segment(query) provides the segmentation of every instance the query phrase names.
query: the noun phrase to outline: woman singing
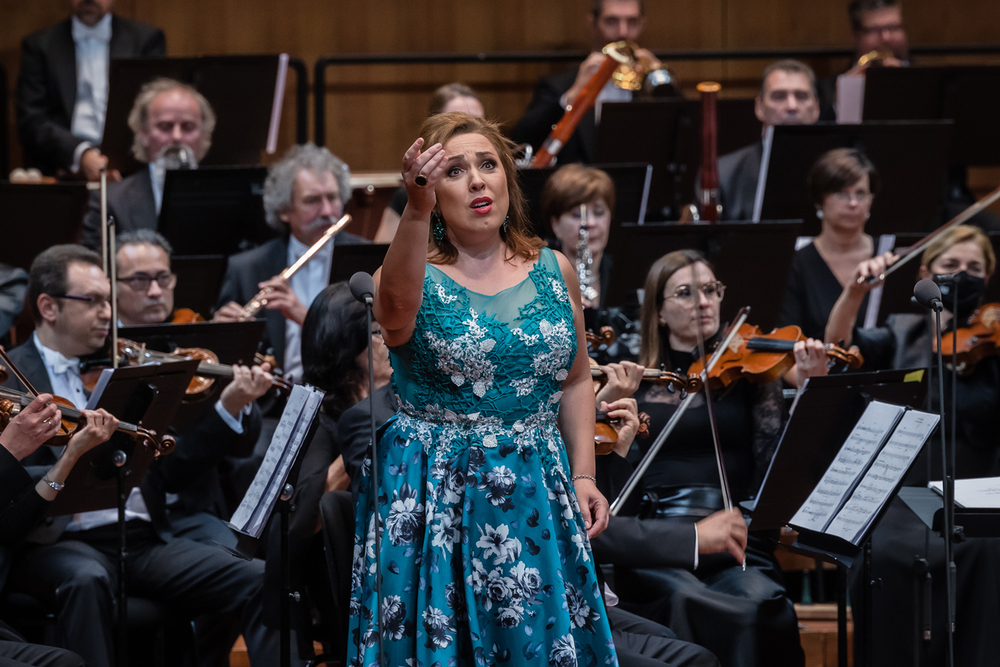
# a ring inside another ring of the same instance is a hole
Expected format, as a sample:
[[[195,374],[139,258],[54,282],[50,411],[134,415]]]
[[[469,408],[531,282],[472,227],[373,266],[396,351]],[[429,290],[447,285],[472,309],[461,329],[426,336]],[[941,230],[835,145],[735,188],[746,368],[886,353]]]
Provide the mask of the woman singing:
[[[594,396],[583,338],[579,287],[569,262],[529,236],[524,204],[516,179],[510,145],[494,124],[457,112],[430,117],[402,161],[408,203],[382,268],[376,273],[375,315],[389,349],[400,407],[377,444],[378,489],[366,472],[362,479],[358,506],[351,624],[352,662],[371,665],[377,653],[374,511],[384,524],[381,542],[381,603],[386,664],[616,664],[604,606],[599,593],[588,539],[605,529],[609,510],[594,481]]]

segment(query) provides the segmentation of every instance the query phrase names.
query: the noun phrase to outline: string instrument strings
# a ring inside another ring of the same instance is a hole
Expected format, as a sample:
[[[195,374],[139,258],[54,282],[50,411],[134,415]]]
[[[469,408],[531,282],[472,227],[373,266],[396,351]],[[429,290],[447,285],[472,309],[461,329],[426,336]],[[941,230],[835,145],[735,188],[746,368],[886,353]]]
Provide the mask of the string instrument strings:
[[[348,224],[352,221],[351,215],[345,214],[335,223],[294,263],[280,273],[278,277],[288,280],[303,266],[311,260],[313,256],[337,235]],[[266,288],[259,291],[250,302],[246,304],[237,320],[241,322],[254,318],[259,311],[266,306],[269,300],[270,288]]]

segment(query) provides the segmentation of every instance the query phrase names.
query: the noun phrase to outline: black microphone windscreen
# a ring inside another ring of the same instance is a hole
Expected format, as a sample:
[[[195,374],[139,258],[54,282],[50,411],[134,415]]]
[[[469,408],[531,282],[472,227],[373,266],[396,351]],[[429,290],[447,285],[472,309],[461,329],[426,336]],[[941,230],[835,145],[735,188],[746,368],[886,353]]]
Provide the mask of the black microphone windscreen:
[[[370,274],[360,271],[352,275],[349,282],[350,289],[353,296],[358,300],[362,302],[366,302],[374,297],[374,282]]]
[[[932,279],[922,279],[915,284],[914,291],[914,299],[921,305],[927,308],[934,308],[936,303],[941,304],[941,292],[939,287]]]

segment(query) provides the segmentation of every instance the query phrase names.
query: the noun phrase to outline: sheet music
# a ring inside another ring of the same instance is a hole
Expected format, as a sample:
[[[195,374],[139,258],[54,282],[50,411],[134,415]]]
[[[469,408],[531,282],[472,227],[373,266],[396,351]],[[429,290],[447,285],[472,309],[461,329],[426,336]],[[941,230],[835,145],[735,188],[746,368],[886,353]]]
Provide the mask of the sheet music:
[[[841,124],[857,124],[862,122],[863,118],[864,97],[866,77],[862,74],[856,75],[841,74],[836,79],[836,123]]]
[[[273,508],[312,423],[319,409],[324,393],[311,387],[295,385],[289,397],[264,459],[251,485],[229,523],[244,532],[258,539]]]
[[[835,458],[809,497],[788,523],[797,527],[822,532],[839,508],[898,420],[904,408],[876,401],[871,401]]]
[[[855,490],[850,499],[832,521],[825,532],[857,544],[857,540],[865,533],[878,511],[889,499],[939,421],[940,416],[910,409],[903,416],[895,430]]]
[[[764,192],[766,185],[771,148],[773,143],[773,138],[774,130],[773,126],[769,126],[764,130],[763,143],[763,150],[756,191],[753,212],[751,222],[760,222],[761,217]]]
[[[1000,509],[1000,477],[960,479],[955,481],[955,499],[956,505],[965,508],[994,509]],[[933,490],[943,496],[942,481],[932,481],[927,486]]]

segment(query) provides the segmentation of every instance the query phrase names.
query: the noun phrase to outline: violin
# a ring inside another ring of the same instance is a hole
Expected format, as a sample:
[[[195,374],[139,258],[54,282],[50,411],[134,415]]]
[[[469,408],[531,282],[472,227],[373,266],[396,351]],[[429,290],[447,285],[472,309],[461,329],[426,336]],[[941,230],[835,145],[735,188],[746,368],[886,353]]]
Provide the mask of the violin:
[[[612,452],[617,441],[620,419],[609,417],[607,412],[598,410],[596,414],[595,427],[595,455],[606,455]],[[644,382],[649,375],[650,380],[666,385],[672,392],[675,388],[685,389],[687,381],[678,374],[654,369],[645,369],[643,375]],[[616,334],[611,326],[602,326],[598,334],[589,331],[585,332],[589,351],[602,345],[610,345],[615,342]],[[594,359],[589,358],[594,385],[595,397],[607,380],[607,374],[599,367]],[[639,425],[636,436],[642,438],[648,437],[650,417],[647,413],[638,413]]]
[[[607,411],[597,411],[595,425],[595,455],[608,455],[613,451],[618,439],[618,432],[616,428],[620,427],[621,420],[617,418],[611,418]],[[649,425],[651,420],[649,414],[639,412],[639,426],[635,436],[644,439],[649,436]]]
[[[172,354],[147,349],[145,345],[126,339],[118,339],[118,357],[129,366],[138,366],[153,362],[168,362],[198,359],[199,363],[196,373],[185,392],[187,400],[199,400],[205,397],[217,378],[233,378],[233,371],[231,366],[219,363],[218,357],[213,351],[203,348],[176,348]],[[291,383],[275,374],[271,385],[290,394],[292,388]],[[96,382],[99,372],[95,373],[96,368],[86,373],[85,388],[89,382]],[[273,358],[257,354],[254,359],[256,364],[273,362]]]
[[[1000,355],[1000,303],[988,303],[977,309],[965,326],[956,329],[955,334],[956,342],[951,335],[942,336],[942,354],[947,359],[955,355],[954,371],[960,375],[969,375],[978,363],[986,357]],[[936,349],[936,340],[933,345]]]
[[[767,383],[779,379],[789,372],[795,363],[792,353],[795,343],[806,338],[798,326],[786,326],[764,335],[757,326],[742,323],[738,328],[727,349],[723,350],[716,364],[707,376],[710,388],[723,388],[740,379],[747,379],[753,382]],[[849,351],[828,343],[824,348],[834,367],[857,369],[863,365],[863,359],[856,347]],[[688,391],[698,392],[703,382],[704,358],[693,363],[689,370]]]
[[[179,308],[174,311],[170,324],[188,324],[202,322],[206,321],[202,315],[189,308]]]

